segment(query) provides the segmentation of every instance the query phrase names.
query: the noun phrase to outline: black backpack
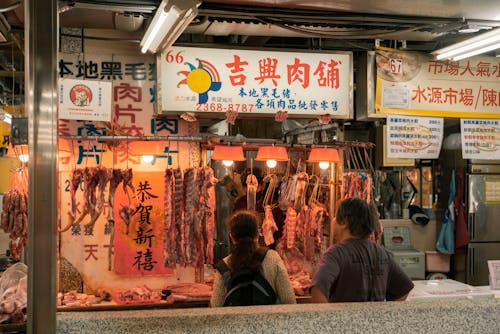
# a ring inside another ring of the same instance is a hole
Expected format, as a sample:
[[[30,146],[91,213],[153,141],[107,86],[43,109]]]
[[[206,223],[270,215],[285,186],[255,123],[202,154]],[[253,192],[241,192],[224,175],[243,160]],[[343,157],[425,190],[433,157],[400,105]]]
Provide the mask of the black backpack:
[[[277,300],[276,294],[272,287],[263,275],[261,263],[259,266],[259,271],[255,272],[249,269],[244,268],[232,276],[229,268],[223,260],[220,260],[215,266],[222,276],[227,293],[225,297],[224,306],[237,306],[264,305],[275,304]],[[262,262],[266,255],[268,248],[258,250],[260,256],[260,262]]]

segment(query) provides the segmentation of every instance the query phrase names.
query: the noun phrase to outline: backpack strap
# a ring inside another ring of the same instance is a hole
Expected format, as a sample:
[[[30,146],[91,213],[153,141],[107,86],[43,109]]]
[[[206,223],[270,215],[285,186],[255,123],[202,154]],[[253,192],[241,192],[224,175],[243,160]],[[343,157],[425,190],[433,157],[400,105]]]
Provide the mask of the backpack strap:
[[[270,248],[265,247],[261,247],[256,250],[256,251],[259,256],[259,262],[262,263],[266,256],[269,249]]]
[[[218,263],[214,265],[214,266],[221,275],[223,279],[224,284],[226,288],[226,290],[229,286],[229,284],[231,277],[230,269],[226,263],[222,258]]]

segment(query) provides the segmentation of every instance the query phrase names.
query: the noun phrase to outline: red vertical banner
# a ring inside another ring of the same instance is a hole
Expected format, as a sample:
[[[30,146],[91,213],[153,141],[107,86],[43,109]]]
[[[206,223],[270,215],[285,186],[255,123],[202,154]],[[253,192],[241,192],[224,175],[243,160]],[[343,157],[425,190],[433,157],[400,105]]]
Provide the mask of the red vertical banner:
[[[165,268],[163,251],[164,239],[164,172],[134,172],[133,181],[135,192],[125,192],[123,188],[119,187],[116,192],[114,210],[115,223],[114,230],[114,270],[117,275],[130,277],[164,275],[173,275],[173,270]]]

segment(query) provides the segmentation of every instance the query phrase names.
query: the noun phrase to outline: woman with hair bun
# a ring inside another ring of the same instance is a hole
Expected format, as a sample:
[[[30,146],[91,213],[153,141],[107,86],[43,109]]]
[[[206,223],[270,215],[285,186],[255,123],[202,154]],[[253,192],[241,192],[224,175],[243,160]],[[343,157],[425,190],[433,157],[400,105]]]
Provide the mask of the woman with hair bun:
[[[294,292],[290,282],[286,268],[280,256],[276,251],[264,248],[259,248],[258,243],[258,228],[260,221],[260,217],[256,212],[247,210],[238,210],[228,219],[228,229],[230,233],[231,247],[230,254],[222,260],[229,269],[231,276],[235,275],[242,270],[248,269],[253,272],[257,272],[261,270],[262,274],[274,291],[277,297],[277,303],[286,304],[291,304],[296,303]],[[215,276],[213,294],[210,303],[212,307],[224,306],[227,290],[221,273],[217,270]]]

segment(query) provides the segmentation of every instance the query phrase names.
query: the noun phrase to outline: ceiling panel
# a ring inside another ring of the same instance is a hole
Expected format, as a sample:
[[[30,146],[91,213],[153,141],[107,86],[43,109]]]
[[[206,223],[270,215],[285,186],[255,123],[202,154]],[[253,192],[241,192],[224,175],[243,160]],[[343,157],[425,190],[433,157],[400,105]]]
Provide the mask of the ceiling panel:
[[[448,17],[484,20],[500,20],[500,0],[417,0],[413,1],[405,0],[337,0],[333,1],[321,0],[205,0],[204,3],[214,3],[234,5],[278,7],[280,8],[321,10],[354,12],[374,14],[395,15],[421,16],[450,18]]]

